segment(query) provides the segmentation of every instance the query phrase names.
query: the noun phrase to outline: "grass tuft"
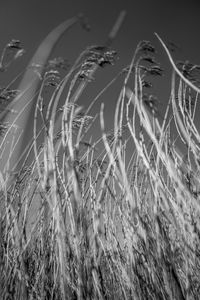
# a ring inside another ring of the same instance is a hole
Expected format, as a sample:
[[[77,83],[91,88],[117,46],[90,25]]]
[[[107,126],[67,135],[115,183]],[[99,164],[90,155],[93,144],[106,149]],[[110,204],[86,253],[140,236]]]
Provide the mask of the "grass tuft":
[[[153,87],[157,80],[165,71],[157,61],[157,49],[148,41],[139,42],[129,66],[123,69],[95,98],[87,108],[80,106],[82,93],[89,83],[95,85],[95,73],[99,67],[104,67],[104,71],[116,63],[116,53],[110,46],[120,27],[125,15],[123,10],[104,45],[88,47],[71,66],[65,59],[57,58],[48,61],[46,55],[44,61],[31,61],[31,69],[36,77],[36,85],[25,77],[23,84],[24,93],[30,87],[30,97],[35,100],[33,130],[26,148],[13,155],[18,139],[25,139],[24,133],[8,136],[9,126],[8,119],[14,128],[17,120],[22,115],[27,113],[23,108],[13,116],[11,109],[15,110],[15,104],[23,97],[23,93],[9,86],[0,89],[1,121],[0,129],[1,137],[1,152],[2,166],[0,174],[0,289],[1,299],[130,299],[141,300],[145,299],[166,300],[199,299],[200,258],[200,182],[199,177],[200,167],[199,150],[200,139],[199,132],[195,124],[199,101],[198,66],[187,62],[175,63],[168,47],[156,33],[156,35],[167,54],[172,67],[171,92],[167,106],[161,121],[158,97],[154,95]],[[123,78],[116,106],[112,129],[107,130],[104,118],[105,104],[101,104],[100,112],[94,117],[90,111],[100,96],[120,78]],[[22,49],[19,41],[13,40],[5,47],[18,52],[13,57],[18,58]],[[87,31],[89,27],[86,19],[81,15],[64,24],[70,26],[78,20]],[[99,139],[93,139],[98,121],[101,134]],[[6,140],[10,146],[6,162],[4,156]],[[7,70],[3,53],[0,66]],[[183,144],[188,150],[183,154],[181,150]],[[26,121],[19,126],[28,126]]]

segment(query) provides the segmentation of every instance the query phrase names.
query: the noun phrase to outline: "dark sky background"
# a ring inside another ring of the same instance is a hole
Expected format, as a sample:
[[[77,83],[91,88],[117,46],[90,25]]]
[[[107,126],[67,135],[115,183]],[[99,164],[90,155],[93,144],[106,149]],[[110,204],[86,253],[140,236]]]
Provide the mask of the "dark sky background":
[[[13,64],[9,71],[9,75],[0,74],[0,78],[1,82],[10,79],[26,66],[29,60],[37,48],[39,44],[49,32],[61,22],[76,15],[81,12],[85,14],[88,18],[91,26],[91,32],[85,32],[77,25],[68,32],[60,41],[53,55],[54,56],[63,56],[67,58],[72,62],[86,46],[97,44],[102,44],[105,40],[120,11],[123,9],[127,10],[126,19],[112,47],[118,52],[119,59],[114,67],[109,66],[104,70],[100,70],[96,76],[95,89],[89,86],[83,101],[90,103],[92,97],[96,95],[121,69],[129,64],[137,44],[141,40],[149,40],[157,47],[159,59],[163,67],[167,71],[165,76],[157,81],[159,88],[158,94],[162,95],[161,103],[165,104],[169,98],[170,90],[170,78],[169,74],[170,66],[166,55],[154,34],[155,31],[162,37],[164,41],[173,41],[181,48],[174,54],[177,59],[187,59],[196,64],[200,64],[200,49],[199,22],[200,0],[125,0],[121,1],[103,0],[58,0],[54,1],[50,0],[0,0],[0,51],[12,38],[19,39],[26,50],[26,54],[20,60]],[[99,106],[102,100],[105,102],[105,112],[107,127],[111,126],[112,117],[117,97],[120,90],[120,85],[116,85],[110,90],[99,100]]]

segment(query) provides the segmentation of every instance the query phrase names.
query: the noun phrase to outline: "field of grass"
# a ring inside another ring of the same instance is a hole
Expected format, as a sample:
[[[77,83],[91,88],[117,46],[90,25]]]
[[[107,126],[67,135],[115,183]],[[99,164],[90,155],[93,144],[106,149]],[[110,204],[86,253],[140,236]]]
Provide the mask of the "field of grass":
[[[95,75],[99,68],[104,68],[104,72],[115,64],[116,54],[111,45],[119,30],[125,15],[123,11],[110,33],[104,45],[92,46],[83,51],[72,66],[68,66],[63,58],[49,59],[49,55],[58,39],[66,30],[79,21],[84,28],[88,30],[88,25],[83,17],[73,18],[57,27],[42,43],[26,71],[17,90],[13,89],[14,82],[0,89],[0,141],[1,157],[0,168],[0,298],[9,300],[42,299],[80,299],[108,299],[159,300],[200,299],[200,179],[200,136],[197,128],[199,105],[199,84],[200,66],[185,62],[175,62],[167,45],[156,35],[162,49],[168,57],[172,72],[170,96],[162,122],[159,117],[158,100],[153,94],[151,85],[165,72],[157,61],[157,51],[149,41],[139,42],[129,65],[124,68],[92,102],[89,107],[80,107],[82,93],[89,83],[95,85]],[[108,132],[105,127],[103,102],[99,112],[94,117],[90,111],[107,88],[120,78],[124,78],[116,104],[113,126]],[[5,47],[1,59],[1,70],[9,72],[9,63],[23,55],[23,50],[19,41],[13,40]],[[24,148],[25,130],[30,124],[30,111],[34,107],[33,127],[28,146]],[[93,137],[97,125],[102,136],[97,140]],[[187,150],[185,154],[180,151],[182,143]],[[60,105],[61,99],[65,99],[64,105]]]

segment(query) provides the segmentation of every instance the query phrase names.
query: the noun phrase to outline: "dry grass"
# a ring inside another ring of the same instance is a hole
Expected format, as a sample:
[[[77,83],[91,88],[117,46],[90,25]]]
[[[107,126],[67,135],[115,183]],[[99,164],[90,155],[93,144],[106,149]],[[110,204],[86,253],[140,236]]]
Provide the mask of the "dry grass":
[[[151,94],[151,87],[155,80],[154,76],[162,76],[163,70],[155,60],[156,52],[150,42],[144,41],[138,44],[129,66],[123,69],[107,87],[120,77],[124,79],[116,105],[115,117],[113,121],[113,129],[107,132],[104,122],[104,103],[99,113],[101,137],[98,141],[91,138],[97,119],[89,114],[91,109],[98,99],[99,94],[85,111],[77,104],[88,83],[95,84],[95,72],[98,67],[114,64],[116,54],[109,46],[119,28],[115,25],[105,46],[91,46],[83,52],[72,67],[60,78],[59,66],[63,66],[63,60],[51,60],[50,67],[46,64],[37,96],[35,109],[33,137],[25,153],[26,158],[14,178],[10,179],[8,173],[1,171],[0,260],[0,289],[1,299],[130,299],[138,300],[149,299],[199,299],[200,287],[199,280],[200,276],[199,179],[199,133],[195,125],[199,99],[198,74],[199,67],[188,63],[176,64],[164,42],[157,36],[167,54],[172,67],[171,95],[162,123],[159,122],[159,111],[156,97]],[[183,156],[174,138],[176,134],[187,147],[187,154]],[[47,106],[44,105],[44,90],[50,86],[53,90]],[[1,98],[10,102],[9,96],[16,92],[6,89],[1,90]],[[59,102],[67,86],[66,103],[59,109]],[[2,121],[2,138],[4,142],[7,128]],[[20,51],[19,44],[14,43]],[[34,158],[30,159],[32,150]]]

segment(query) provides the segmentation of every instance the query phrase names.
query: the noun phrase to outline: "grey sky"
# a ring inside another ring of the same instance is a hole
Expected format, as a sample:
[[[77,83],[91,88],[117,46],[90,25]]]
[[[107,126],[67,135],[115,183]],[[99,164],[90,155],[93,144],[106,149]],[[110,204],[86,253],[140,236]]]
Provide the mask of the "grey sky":
[[[126,66],[130,61],[137,43],[141,40],[150,40],[159,49],[160,61],[163,65],[164,69],[170,69],[170,65],[162,48],[153,34],[156,30],[165,41],[172,41],[179,45],[182,49],[176,54],[179,59],[188,59],[195,63],[199,63],[200,59],[199,16],[200,3],[196,0],[185,1],[177,0],[126,0],[122,1],[102,0],[59,0],[55,1],[49,0],[1,0],[0,7],[0,34],[1,38],[0,51],[5,44],[13,38],[20,39],[22,43],[27,51],[25,56],[11,68],[11,74],[17,74],[24,67],[25,67],[39,44],[48,33],[56,26],[64,20],[70,18],[80,12],[83,12],[89,19],[92,29],[90,33],[84,32],[77,26],[70,31],[59,43],[54,56],[59,55],[74,60],[78,55],[86,46],[94,44],[101,44],[105,39],[121,9],[127,9],[127,15],[123,26],[118,35],[113,47],[118,53],[119,59],[115,67],[109,67],[105,70],[100,70],[97,76],[97,83],[95,87],[96,94],[123,66]],[[119,90],[116,87],[114,96],[112,91],[108,92],[102,100],[108,99],[105,112],[106,112],[108,119],[113,112],[117,94]],[[170,83],[166,78],[159,82],[160,88],[166,92],[163,100],[166,104],[168,97]],[[0,79],[2,83],[5,79],[5,75],[0,73]]]

